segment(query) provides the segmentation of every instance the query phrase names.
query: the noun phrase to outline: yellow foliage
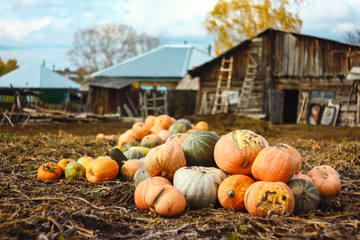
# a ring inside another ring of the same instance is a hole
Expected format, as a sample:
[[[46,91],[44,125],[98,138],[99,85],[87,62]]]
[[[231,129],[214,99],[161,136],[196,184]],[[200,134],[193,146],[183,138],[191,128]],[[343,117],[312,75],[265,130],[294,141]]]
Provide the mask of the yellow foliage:
[[[208,13],[206,20],[204,22],[204,26],[208,33],[215,37],[214,43],[215,53],[218,55],[238,44],[244,40],[254,37],[260,32],[268,28],[272,28],[287,31],[300,32],[302,21],[299,17],[298,10],[294,13],[291,12],[287,9],[293,6],[297,6],[305,0],[250,0],[219,0],[212,11]]]

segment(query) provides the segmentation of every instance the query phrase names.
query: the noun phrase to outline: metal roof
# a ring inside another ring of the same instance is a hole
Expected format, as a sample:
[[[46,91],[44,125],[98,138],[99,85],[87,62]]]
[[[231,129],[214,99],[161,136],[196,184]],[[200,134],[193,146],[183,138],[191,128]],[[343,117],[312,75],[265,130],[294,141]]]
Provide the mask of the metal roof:
[[[352,67],[346,79],[349,80],[360,80],[360,67],[356,66],[358,67]]]
[[[153,50],[105,69],[92,74],[92,76],[123,77],[149,77],[153,78],[172,77],[183,78],[186,74],[188,70],[200,65],[212,59],[212,57],[206,53],[201,51],[190,45],[166,45]]]
[[[10,83],[14,88],[31,89],[78,89],[81,85],[76,82],[48,69],[42,65],[26,65],[4,75],[0,77],[0,88],[11,88]]]
[[[115,78],[109,77],[105,77],[101,76],[99,77],[94,78],[96,79],[89,80],[86,84],[90,85],[88,86],[93,86],[97,87],[114,89],[118,90],[130,85],[137,80],[133,79]]]

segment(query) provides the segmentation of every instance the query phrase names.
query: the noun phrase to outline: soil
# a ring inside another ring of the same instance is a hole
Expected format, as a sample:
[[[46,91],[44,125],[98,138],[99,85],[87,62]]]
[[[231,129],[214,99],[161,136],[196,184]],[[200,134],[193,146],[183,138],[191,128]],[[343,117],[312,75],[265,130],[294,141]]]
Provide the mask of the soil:
[[[63,178],[57,181],[48,181],[37,179],[37,169],[42,163],[50,161],[56,162],[63,158],[77,159],[86,154],[93,157],[108,155],[111,148],[117,145],[115,140],[102,141],[96,140],[95,136],[99,133],[118,135],[132,127],[133,122],[71,122],[29,123],[22,129],[20,124],[14,128],[4,124],[0,129],[0,239],[265,239],[276,238],[299,239],[360,239],[360,128],[314,126],[298,124],[280,125],[273,125],[266,121],[219,114],[220,115],[183,116],[193,123],[203,120],[208,122],[211,130],[220,136],[236,129],[249,129],[265,137],[271,145],[278,143],[286,143],[296,148],[301,154],[303,161],[302,173],[306,173],[316,165],[330,165],[338,171],[341,177],[342,189],[338,196],[322,198],[317,210],[305,213],[280,216],[272,215],[265,218],[254,217],[244,211],[236,212],[215,206],[199,210],[187,209],[181,216],[170,218],[163,217],[151,212],[142,212],[136,206],[133,199],[134,183],[118,178],[112,181],[93,184],[83,179],[70,181]],[[314,144],[318,144],[321,149],[313,149]]]

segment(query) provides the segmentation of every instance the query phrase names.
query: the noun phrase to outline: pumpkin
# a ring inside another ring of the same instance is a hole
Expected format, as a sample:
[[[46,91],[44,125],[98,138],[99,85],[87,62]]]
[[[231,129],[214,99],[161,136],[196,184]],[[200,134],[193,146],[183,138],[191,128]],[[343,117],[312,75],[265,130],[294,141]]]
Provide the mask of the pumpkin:
[[[124,152],[124,156],[128,159],[139,159],[144,157],[145,155],[143,153],[136,149],[132,149],[130,150],[130,149]]]
[[[302,158],[300,154],[296,149],[291,146],[287,144],[281,143],[279,143],[273,146],[274,147],[280,149],[286,152],[292,156],[295,160],[296,161],[296,165],[295,174],[299,173],[301,169],[302,165]]]
[[[41,165],[38,169],[37,176],[39,179],[52,180],[58,180],[62,175],[63,171],[60,166],[59,167],[56,163],[48,162],[50,163],[45,163]]]
[[[132,132],[132,129],[129,129],[123,133],[119,136],[118,145],[121,146],[129,142],[135,141],[136,139]]]
[[[244,196],[246,191],[249,186],[255,182],[255,180],[248,176],[239,174],[237,175],[232,175],[227,178],[223,181],[221,183],[219,186],[218,191],[218,199],[221,205],[226,209],[232,209],[236,211],[245,209],[244,200]]]
[[[64,158],[60,160],[59,161],[57,164],[62,170],[64,173],[65,171],[66,165],[70,162],[76,161],[73,159],[68,159]]]
[[[105,135],[102,133],[100,133],[96,135],[96,139],[97,141],[100,140],[104,140],[105,139]]]
[[[177,170],[175,173],[173,181],[173,185],[182,192],[185,197],[187,205],[191,208],[198,209],[208,207],[214,205],[218,202],[217,191],[220,184],[227,177],[226,173],[221,170],[217,168],[212,167],[192,166],[186,166],[188,167],[183,167]]]
[[[136,140],[141,141],[146,135],[150,134],[150,131],[145,124],[146,123],[140,122],[135,122],[132,126],[132,133]]]
[[[165,142],[168,137],[169,137],[170,133],[168,130],[163,129],[162,131],[161,129],[161,131],[157,133],[157,137],[158,135],[161,139],[163,143]]]
[[[188,166],[196,166],[215,167],[216,165],[214,158],[214,149],[216,144],[220,137],[208,131],[202,130],[198,130],[198,131],[191,133],[184,141],[181,147],[184,152],[186,160]]]
[[[151,148],[139,146],[133,146],[129,148],[128,151],[135,150],[140,151],[145,157],[151,149]]]
[[[125,161],[120,170],[120,173],[123,178],[123,179],[131,181],[131,179],[132,181],[136,172],[143,164],[144,163],[137,159],[130,159],[126,161]]]
[[[154,185],[147,190],[147,194],[145,198],[147,204],[150,208],[150,210],[156,212],[162,216],[170,217],[179,215],[185,211],[186,205],[186,201],[184,196],[178,189],[171,185]]]
[[[181,147],[174,143],[165,143],[163,144],[151,149],[145,158],[144,163],[146,171],[148,172],[150,176],[162,176],[167,178],[171,180],[173,177],[175,172],[180,168],[186,166],[186,161],[184,153],[181,148]]]
[[[185,126],[186,125],[180,122],[176,122],[172,124],[169,128],[169,130],[170,134],[181,133],[186,133],[189,129]]]
[[[136,140],[134,141],[132,141],[122,145],[121,148],[124,150],[123,153],[130,149],[132,147],[136,146],[140,146],[140,142]]]
[[[204,130],[208,131],[209,130],[209,126],[207,122],[203,121],[200,121],[196,123],[195,128],[199,130]]]
[[[144,147],[151,148],[155,147],[163,143],[162,139],[158,136],[155,134],[150,134],[146,136],[141,140],[140,146]]]
[[[246,175],[251,176],[251,166],[257,155],[262,149],[266,147],[267,142],[264,142],[263,138],[259,135],[254,132],[250,130],[236,130],[227,134],[219,139],[216,144],[214,150],[214,158],[216,163],[219,168],[231,175],[236,174],[242,174]]]
[[[295,171],[297,164],[295,160],[291,155],[286,152],[274,147],[267,147],[260,151],[252,165],[251,170],[253,177],[257,180],[265,181],[276,182],[280,181],[286,183],[295,175]]]
[[[174,142],[180,146],[182,145],[182,144],[189,134],[185,133],[175,133],[177,134],[173,134],[168,137],[165,142],[166,143],[170,142]]]
[[[295,203],[294,212],[304,212],[313,210],[317,209],[318,206],[320,201],[320,194],[318,188],[311,181],[304,179],[296,179],[289,181],[288,184],[287,184],[291,190],[293,194],[295,199]]]
[[[91,161],[95,159],[94,158],[90,156],[85,155],[81,157],[76,161],[81,164],[85,167],[86,170],[86,168]]]
[[[135,173],[133,178],[135,187],[137,187],[139,183],[146,179],[151,177],[146,171],[145,166],[144,168],[144,164],[142,164],[140,168],[135,172],[137,173]]]
[[[312,179],[307,175],[300,172],[296,174],[297,178],[300,179],[305,179],[311,181],[313,183]]]
[[[123,161],[125,161],[129,159],[124,155],[123,151],[124,149],[120,146],[116,146],[112,148],[109,154],[110,158],[116,161],[119,166],[119,168],[121,168],[123,164]]]
[[[289,214],[293,212],[295,205],[295,201],[294,196],[291,190],[285,183],[281,182],[277,182],[257,181],[249,186],[245,193],[244,201],[246,210],[253,216],[265,217],[273,213],[281,215],[284,214]]]
[[[89,182],[94,183],[105,181],[108,181],[113,179],[118,175],[119,171],[119,166],[117,162],[109,157],[100,157],[96,159],[92,161],[91,161],[86,169],[86,178]]]
[[[157,116],[154,122],[154,126],[159,126],[166,130],[170,129],[169,128],[173,123],[173,121],[169,115],[165,114]]]
[[[171,185],[170,181],[167,179],[163,177],[157,176],[158,177],[153,177],[146,179],[138,184],[138,185],[135,190],[134,195],[134,200],[137,207],[141,210],[147,210],[151,207],[146,203],[147,190],[148,191],[151,186],[162,185],[168,184]]]
[[[325,196],[323,197],[335,196],[339,194],[341,190],[341,184],[340,177],[338,173],[335,169],[330,166],[326,165],[323,165],[315,167],[309,171],[307,175],[311,178],[313,182],[317,187],[320,193],[320,195]]]
[[[176,121],[175,123],[183,124],[187,130],[192,128],[192,124],[191,123],[188,119],[182,118],[177,120]]]
[[[70,162],[66,165],[64,173],[65,173],[65,178],[67,179],[74,180],[80,178],[85,178],[86,169],[83,165],[76,161],[71,161],[73,162]]]
[[[198,129],[190,129],[185,132],[188,134],[190,134],[196,131],[198,131]]]
[[[145,119],[144,124],[145,122],[146,127],[150,130],[154,125],[154,124],[156,117],[152,115],[148,115]]]
[[[160,126],[156,125],[155,125],[150,129],[150,133],[154,134],[158,134],[161,130],[163,130],[165,129]]]

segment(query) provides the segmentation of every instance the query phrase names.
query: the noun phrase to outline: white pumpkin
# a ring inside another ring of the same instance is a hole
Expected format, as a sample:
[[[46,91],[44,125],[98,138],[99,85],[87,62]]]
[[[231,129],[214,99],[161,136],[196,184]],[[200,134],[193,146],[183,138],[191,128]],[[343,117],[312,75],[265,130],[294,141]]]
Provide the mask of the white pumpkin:
[[[191,166],[187,166],[179,169],[175,172],[173,180],[173,185],[182,192],[186,199],[187,204],[189,208],[199,209],[211,206],[216,204],[218,200],[217,197],[217,193],[218,187],[223,180],[227,178],[227,174],[223,171],[217,168],[213,167]]]

